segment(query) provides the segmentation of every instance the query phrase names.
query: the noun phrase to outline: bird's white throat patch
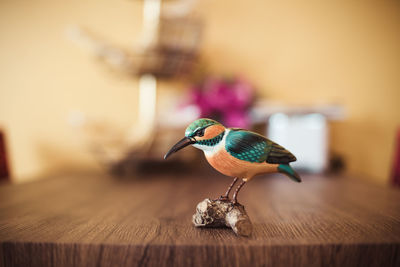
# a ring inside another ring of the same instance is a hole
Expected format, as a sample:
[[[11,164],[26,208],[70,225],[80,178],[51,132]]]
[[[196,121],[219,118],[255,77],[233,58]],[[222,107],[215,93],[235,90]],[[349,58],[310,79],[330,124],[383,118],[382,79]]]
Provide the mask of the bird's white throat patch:
[[[193,144],[193,147],[195,147],[203,151],[206,156],[212,156],[220,150],[220,149],[225,148],[225,144],[226,138],[230,130],[229,129],[225,129],[225,132],[223,137],[221,141],[217,144],[213,146],[202,145],[198,144]]]

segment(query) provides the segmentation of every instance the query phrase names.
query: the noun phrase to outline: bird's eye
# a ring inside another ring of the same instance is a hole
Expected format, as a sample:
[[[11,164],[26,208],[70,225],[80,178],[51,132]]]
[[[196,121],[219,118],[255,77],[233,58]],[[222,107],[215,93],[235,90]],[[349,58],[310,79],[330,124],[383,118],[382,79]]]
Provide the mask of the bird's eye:
[[[205,129],[206,128],[203,128],[196,131],[196,136],[202,137],[203,135],[204,137]]]

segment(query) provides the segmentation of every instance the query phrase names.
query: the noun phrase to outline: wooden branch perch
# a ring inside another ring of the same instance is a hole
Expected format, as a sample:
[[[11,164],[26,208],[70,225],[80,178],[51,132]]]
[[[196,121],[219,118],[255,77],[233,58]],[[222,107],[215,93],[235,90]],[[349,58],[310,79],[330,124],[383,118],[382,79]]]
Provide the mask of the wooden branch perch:
[[[239,204],[232,204],[231,202],[227,202],[218,200],[212,200],[207,198],[198,204],[196,208],[196,212],[193,216],[192,220],[193,224],[197,227],[230,227],[237,235],[244,236],[249,236],[252,232],[252,225],[243,205]]]

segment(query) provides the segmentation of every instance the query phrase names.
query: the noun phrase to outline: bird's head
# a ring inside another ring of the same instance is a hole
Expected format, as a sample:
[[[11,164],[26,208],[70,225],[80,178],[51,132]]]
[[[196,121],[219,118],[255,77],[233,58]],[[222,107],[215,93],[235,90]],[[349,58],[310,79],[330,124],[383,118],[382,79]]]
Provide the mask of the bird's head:
[[[208,147],[212,147],[216,145],[221,141],[223,133],[225,132],[225,127],[217,121],[205,118],[202,118],[195,121],[189,125],[186,129],[185,133],[185,137],[178,142],[165,154],[164,159],[166,159],[172,154],[176,152],[189,145],[193,145],[200,149],[204,149]]]

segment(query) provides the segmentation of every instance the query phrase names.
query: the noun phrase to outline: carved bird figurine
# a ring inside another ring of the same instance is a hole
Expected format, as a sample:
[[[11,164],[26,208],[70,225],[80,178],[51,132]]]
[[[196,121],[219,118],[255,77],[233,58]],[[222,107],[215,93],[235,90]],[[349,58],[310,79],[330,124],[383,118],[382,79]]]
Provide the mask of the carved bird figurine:
[[[226,201],[230,201],[235,205],[237,202],[237,196],[239,191],[243,186],[248,181],[258,174],[280,172],[297,182],[301,182],[301,178],[292,168],[288,163],[296,161],[296,157],[287,150],[281,146],[261,135],[247,130],[235,128],[226,128],[217,121],[205,118],[202,118],[195,121],[188,126],[185,132],[185,137],[174,145],[165,155],[163,159],[166,159],[172,154],[189,145],[191,145],[203,151],[207,160],[211,166],[221,173],[228,176],[235,177],[225,194],[220,196],[219,200]],[[236,189],[233,195],[233,199],[229,200],[229,194],[235,184],[239,178],[243,180]]]

